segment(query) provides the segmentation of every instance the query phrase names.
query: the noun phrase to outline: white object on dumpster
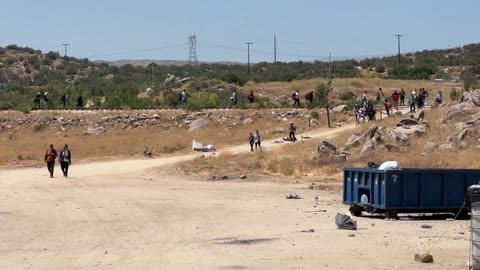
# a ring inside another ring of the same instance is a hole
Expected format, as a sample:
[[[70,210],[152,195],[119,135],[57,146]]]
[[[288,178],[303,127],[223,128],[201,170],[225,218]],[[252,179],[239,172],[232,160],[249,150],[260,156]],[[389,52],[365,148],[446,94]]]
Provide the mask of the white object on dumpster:
[[[378,169],[381,170],[395,170],[399,169],[398,162],[396,161],[386,161],[380,165]]]

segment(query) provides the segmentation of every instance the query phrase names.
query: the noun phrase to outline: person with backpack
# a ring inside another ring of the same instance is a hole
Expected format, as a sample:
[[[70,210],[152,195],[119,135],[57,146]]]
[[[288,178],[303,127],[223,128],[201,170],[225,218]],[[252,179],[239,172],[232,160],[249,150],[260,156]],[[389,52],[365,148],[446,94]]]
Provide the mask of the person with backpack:
[[[297,138],[295,137],[296,129],[297,129],[296,125],[292,122],[290,122],[289,131],[289,135],[290,141],[295,142],[297,141]]]
[[[251,147],[251,152],[255,151],[254,150],[254,147],[253,149],[255,142],[255,138],[253,134],[251,132],[249,138],[250,149]]]
[[[238,101],[237,98],[236,92],[233,92],[231,97],[230,97],[232,104],[232,106],[236,106]]]
[[[261,140],[262,140],[261,136],[258,130],[256,130],[255,137],[254,136],[255,147],[255,151],[257,151],[257,146],[261,151],[262,149],[261,144]]]
[[[34,105],[35,109],[39,109],[40,108],[40,104],[42,96],[40,93],[41,92],[37,92],[37,93],[34,99]]]
[[[305,98],[306,102],[308,102],[313,103],[314,91],[310,91],[305,94]]]
[[[400,93],[400,104],[401,106],[405,106],[405,96],[406,94],[403,88],[401,88]]]
[[[292,107],[294,107],[296,103],[298,108],[300,107],[300,98],[298,90],[295,90],[292,94],[292,99],[294,102],[292,105]]]
[[[413,91],[409,97],[409,103],[410,109],[410,113],[414,113],[416,110],[415,106],[416,102],[416,100],[415,96]]]
[[[186,91],[185,89],[183,90],[182,91],[180,95],[180,105],[181,107],[185,107],[187,106],[187,102],[188,96]]]
[[[61,152],[60,151],[59,162],[60,160],[61,169],[65,178],[68,178],[68,171],[69,167],[71,164],[71,153],[69,149],[67,144],[65,144]]]
[[[53,178],[54,171],[55,161],[58,155],[55,149],[53,144],[50,144],[50,145],[45,154],[44,161],[46,162],[48,171],[49,171],[50,177],[51,178]]]

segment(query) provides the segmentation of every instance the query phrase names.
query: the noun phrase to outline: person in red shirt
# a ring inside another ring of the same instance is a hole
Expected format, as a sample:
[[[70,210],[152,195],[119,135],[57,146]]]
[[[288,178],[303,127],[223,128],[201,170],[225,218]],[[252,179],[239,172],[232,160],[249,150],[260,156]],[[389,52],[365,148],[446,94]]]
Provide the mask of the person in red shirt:
[[[394,108],[398,111],[399,110],[398,107],[399,102],[400,98],[400,94],[395,90],[392,95],[391,98],[392,96],[393,104]]]
[[[58,155],[55,149],[53,144],[52,143],[47,151],[46,151],[44,160],[47,164],[47,168],[50,174],[50,178],[53,178],[54,169],[55,161]]]
[[[385,109],[388,117],[389,116],[391,115],[391,110],[393,106],[389,99],[386,99],[385,105]]]
[[[247,99],[248,99],[250,103],[254,103],[254,96],[253,91],[250,91],[250,92],[247,97]]]

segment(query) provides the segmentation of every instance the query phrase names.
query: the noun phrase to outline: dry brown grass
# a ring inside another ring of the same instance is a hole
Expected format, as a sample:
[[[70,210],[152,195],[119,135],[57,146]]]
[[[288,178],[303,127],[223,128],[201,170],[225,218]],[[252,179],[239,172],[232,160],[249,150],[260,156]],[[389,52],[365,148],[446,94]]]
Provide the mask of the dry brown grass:
[[[393,90],[403,88],[408,93],[415,89],[424,88],[430,91],[430,99],[434,99],[434,94],[438,91],[442,91],[445,95],[445,96],[448,101],[450,92],[454,87],[458,92],[463,88],[462,84],[457,82],[440,82],[424,80],[389,80],[378,78],[348,78],[344,79],[335,79],[331,82],[334,89],[332,95],[335,97],[342,92],[347,91],[352,91],[358,96],[366,90],[368,94],[373,99],[379,87],[382,87],[386,95],[392,94]],[[299,90],[301,94],[316,87],[321,82],[326,82],[326,79],[312,79],[310,80],[306,80],[287,82],[281,82],[259,83],[250,82],[244,87],[248,91],[252,90],[256,93],[259,93],[271,98],[274,101],[273,97],[283,94],[289,96],[294,89]]]
[[[255,153],[250,153],[238,155],[225,154],[220,158],[211,157],[196,161],[192,163],[184,164],[185,170],[195,173],[202,173],[202,166],[207,166],[211,172],[220,173],[231,173],[262,174],[296,176],[312,175],[323,178],[338,177],[346,166],[356,166],[365,167],[369,161],[380,163],[389,160],[397,160],[402,168],[478,168],[480,164],[478,149],[475,148],[477,144],[472,142],[466,150],[456,150],[444,152],[437,150],[427,153],[422,150],[426,142],[431,141],[439,145],[447,142],[447,137],[459,132],[454,130],[453,123],[444,126],[440,121],[441,116],[445,113],[446,108],[441,109],[434,109],[426,111],[426,118],[429,122],[430,128],[424,136],[413,138],[411,146],[401,149],[400,153],[389,152],[385,150],[381,151],[369,159],[350,157],[347,162],[334,162],[328,159],[316,160],[312,159],[317,155],[317,149],[320,139],[297,143],[291,143],[275,151]],[[371,124],[358,125],[356,131],[341,134],[330,139],[339,146],[344,145],[353,132],[363,133]],[[392,117],[375,123],[383,128],[395,126],[402,117]],[[460,121],[472,118],[466,116],[465,119],[456,119]]]

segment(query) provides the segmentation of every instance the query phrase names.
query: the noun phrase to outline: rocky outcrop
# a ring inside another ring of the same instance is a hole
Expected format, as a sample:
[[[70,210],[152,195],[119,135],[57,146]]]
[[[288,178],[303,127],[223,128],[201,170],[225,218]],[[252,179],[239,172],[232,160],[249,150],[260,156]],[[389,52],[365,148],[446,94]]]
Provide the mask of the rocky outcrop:
[[[206,128],[208,125],[207,121],[204,119],[198,119],[196,120],[195,120],[190,123],[188,131],[194,131]]]
[[[106,128],[102,126],[96,125],[94,126],[89,126],[84,133],[86,135],[99,135],[104,133],[107,132]]]
[[[462,101],[465,102],[471,102],[477,106],[480,106],[480,89],[479,89],[468,92],[464,92],[461,98]]]
[[[328,140],[322,140],[320,144],[317,149],[318,151],[319,156],[330,155],[336,155],[337,153],[337,146],[330,141]]]
[[[475,113],[477,109],[475,105],[472,101],[468,101],[468,102],[461,103],[450,107],[447,112],[442,118],[442,122],[445,123],[450,120],[467,115]]]
[[[377,150],[377,146],[378,146],[376,138],[372,138],[368,140],[367,140],[363,146],[360,152],[359,156],[362,157],[369,157],[374,155]]]
[[[340,105],[336,106],[331,109],[333,111],[331,112],[338,113],[345,112],[349,111],[349,107],[346,105]]]

